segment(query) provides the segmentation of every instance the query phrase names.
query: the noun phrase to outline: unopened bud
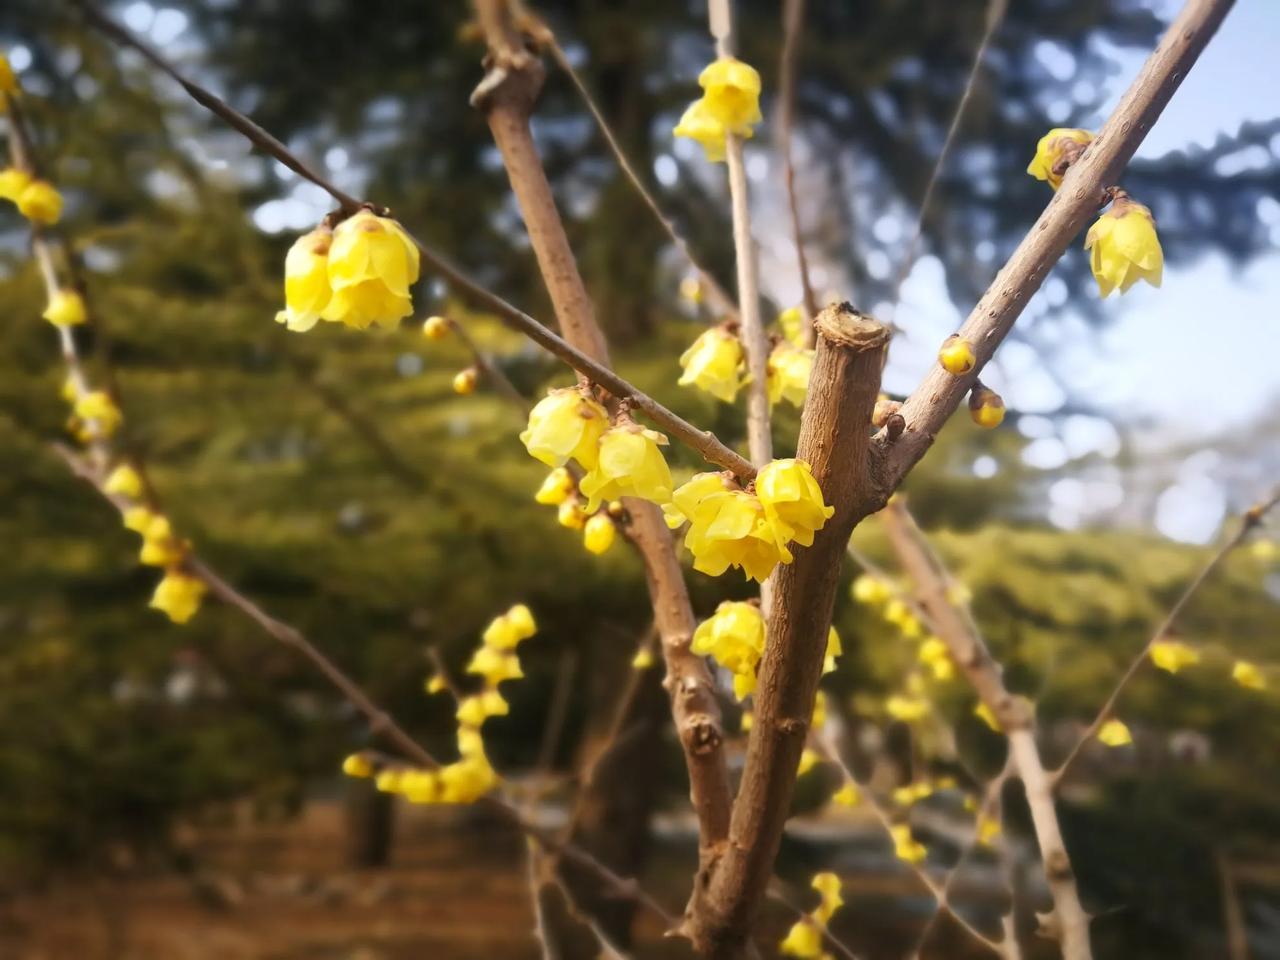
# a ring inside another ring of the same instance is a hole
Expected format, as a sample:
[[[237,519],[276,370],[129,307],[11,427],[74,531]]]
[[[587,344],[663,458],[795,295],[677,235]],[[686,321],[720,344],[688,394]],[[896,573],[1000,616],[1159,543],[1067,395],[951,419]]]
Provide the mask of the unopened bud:
[[[439,341],[447,337],[450,332],[450,323],[446,318],[436,315],[428,318],[424,323],[422,329],[423,334],[426,338],[435,341]]]
[[[1001,395],[979,383],[972,389],[969,399],[969,409],[971,417],[975,423],[986,429],[992,429],[996,427],[1003,421],[1005,414],[1005,405]]]
[[[939,363],[952,375],[959,376],[969,372],[973,369],[976,363],[976,358],[972,345],[966,340],[954,334],[945,340],[938,354]]]
[[[452,387],[455,393],[465,396],[474,393],[478,382],[478,372],[475,367],[469,367],[455,374],[452,383]]]
[[[874,406],[872,417],[872,424],[879,429],[885,426],[891,416],[900,412],[903,403],[891,399],[885,395],[881,395]]]

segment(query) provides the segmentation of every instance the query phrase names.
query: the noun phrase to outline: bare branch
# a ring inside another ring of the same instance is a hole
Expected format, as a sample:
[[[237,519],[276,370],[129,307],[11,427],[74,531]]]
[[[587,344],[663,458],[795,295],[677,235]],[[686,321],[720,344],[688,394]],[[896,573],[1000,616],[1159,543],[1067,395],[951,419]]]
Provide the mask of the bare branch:
[[[806,346],[812,347],[814,342],[813,323],[819,309],[817,297],[812,285],[805,251],[795,186],[795,171],[792,150],[792,136],[796,103],[796,72],[804,20],[805,0],[785,0],[783,11],[784,39],[780,58],[778,104],[777,147],[782,156],[784,184],[802,291],[802,303],[805,316],[804,341]]]

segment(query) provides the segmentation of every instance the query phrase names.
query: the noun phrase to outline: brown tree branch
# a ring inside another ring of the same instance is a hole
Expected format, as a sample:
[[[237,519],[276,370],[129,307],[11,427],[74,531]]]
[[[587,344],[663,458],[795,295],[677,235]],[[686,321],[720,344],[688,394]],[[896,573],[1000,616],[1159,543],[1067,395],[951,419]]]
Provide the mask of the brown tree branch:
[[[1046,773],[1036,744],[1034,716],[1026,701],[1010,694],[1004,682],[1001,669],[972,621],[948,595],[950,579],[931,549],[899,496],[881,514],[887,535],[906,573],[916,585],[918,600],[928,613],[937,634],[946,645],[951,656],[1008,737],[1012,762],[1026,793],[1045,872],[1055,908],[1052,929],[1059,935],[1065,960],[1090,960],[1089,919],[1080,902],[1075,877],[1063,840],[1053,800],[1052,784]]]
[[[503,160],[565,338],[600,366],[608,363],[607,347],[578,269],[531,133],[529,118],[544,76],[536,59],[512,57],[508,51],[519,48],[520,38],[509,18],[511,10],[502,0],[476,0],[490,51],[489,72],[472,100],[484,113]],[[667,671],[667,681],[677,733],[685,755],[694,809],[699,821],[701,858],[705,862],[728,833],[730,790],[722,746],[719,709],[711,676],[704,661],[689,649],[696,623],[671,536],[658,506],[647,501],[628,499],[627,508],[632,520],[631,536],[642,556]]]
[[[978,362],[970,372],[955,377],[936,364],[902,406],[907,429],[894,441],[884,429],[876,437],[879,483],[884,496],[896,488],[929,448],[937,434],[964,397],[1052,267],[1102,203],[1106,187],[1114,183],[1226,15],[1235,0],[1188,0],[1093,142],[1071,166],[1059,189],[958,332],[971,343]]]
[[[866,493],[859,488],[869,475],[867,438],[888,334],[883,326],[842,303],[825,308],[816,320],[817,344],[810,393],[802,415],[797,455],[810,464],[814,476],[835,512],[808,548],[793,545],[795,562],[779,567],[775,577],[775,602],[755,693],[755,718],[749,740],[742,781],[734,807],[728,841],[701,870],[681,928],[699,950],[710,957],[732,957],[741,953],[771,873],[791,799],[799,760],[810,724],[843,555]]]

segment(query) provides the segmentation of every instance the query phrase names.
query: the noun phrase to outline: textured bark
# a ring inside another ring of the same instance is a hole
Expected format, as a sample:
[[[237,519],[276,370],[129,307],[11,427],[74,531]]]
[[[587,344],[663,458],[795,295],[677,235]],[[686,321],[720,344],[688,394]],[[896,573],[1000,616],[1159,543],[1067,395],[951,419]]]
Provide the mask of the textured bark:
[[[877,397],[887,332],[883,326],[842,303],[825,308],[815,322],[817,345],[809,395],[803,415],[796,456],[808,462],[834,513],[808,548],[793,545],[794,562],[780,567],[775,576],[775,604],[755,695],[755,715],[740,790],[734,806],[727,847],[700,873],[683,929],[700,952],[716,958],[739,955],[769,880],[789,808],[799,762],[811,720],[840,571],[850,533],[864,513],[871,415]]]

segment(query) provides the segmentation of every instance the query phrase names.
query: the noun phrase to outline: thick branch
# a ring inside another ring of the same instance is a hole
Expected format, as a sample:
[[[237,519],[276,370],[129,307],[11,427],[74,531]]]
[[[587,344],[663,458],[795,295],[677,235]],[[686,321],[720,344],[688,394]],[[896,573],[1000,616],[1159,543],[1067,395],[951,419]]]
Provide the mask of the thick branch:
[[[883,430],[877,437],[877,453],[883,464],[880,479],[884,496],[895,489],[932,443],[936,435],[959,404],[1052,267],[1102,203],[1104,189],[1114,183],[1226,15],[1235,0],[1189,0],[1093,142],[1071,166],[1059,190],[960,329],[960,335],[971,342],[978,361],[972,371],[955,377],[936,364],[903,406],[906,431],[893,442]]]
[[[793,544],[794,562],[780,567],[775,576],[776,599],[755,695],[755,720],[750,737],[741,787],[734,807],[728,845],[700,878],[686,913],[684,929],[699,950],[712,957],[735,957],[742,949],[772,871],[812,713],[826,645],[841,563],[853,525],[862,517],[863,485],[868,475],[868,435],[888,333],[883,326],[843,303],[825,308],[816,320],[817,346],[809,396],[803,413],[797,455],[811,465],[813,474],[835,512],[807,549]]]

